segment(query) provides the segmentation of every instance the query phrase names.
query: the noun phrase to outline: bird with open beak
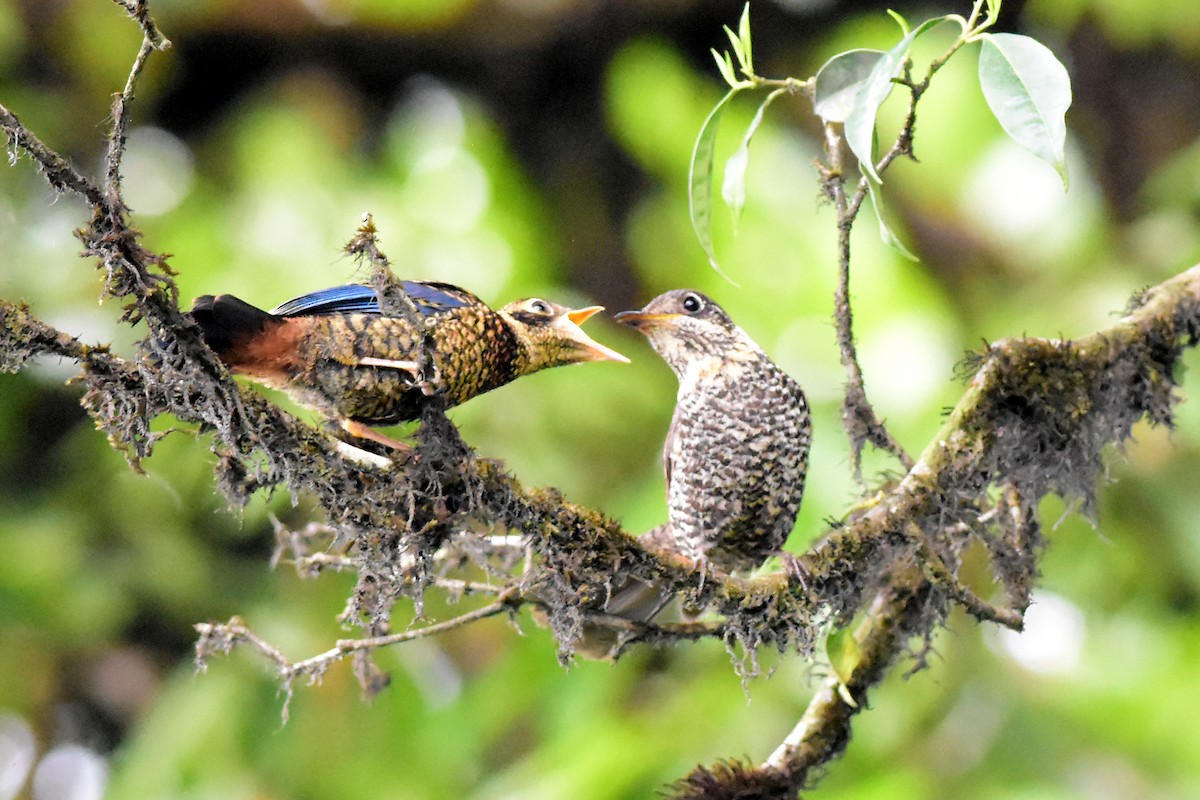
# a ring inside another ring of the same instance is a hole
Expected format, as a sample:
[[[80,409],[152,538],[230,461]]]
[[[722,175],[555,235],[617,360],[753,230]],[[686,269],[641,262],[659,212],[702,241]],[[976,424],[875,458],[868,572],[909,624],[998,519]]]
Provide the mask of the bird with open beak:
[[[267,312],[230,295],[198,297],[189,313],[207,344],[231,371],[287,393],[295,400],[338,421],[349,434],[404,450],[406,445],[373,429],[419,418],[431,395],[441,395],[448,408],[541,369],[589,361],[629,361],[626,357],[590,338],[579,326],[603,308],[594,306],[574,310],[539,298],[520,299],[494,311],[469,291],[445,283],[402,281],[404,292],[416,313],[412,318],[383,315],[374,288],[356,284],[336,287],[295,298]]]
[[[669,519],[666,536],[682,554],[727,572],[751,570],[781,550],[794,525],[803,494],[811,435],[810,411],[801,388],[711,299],[693,290],[672,290],[653,299],[641,310],[618,313],[616,320],[641,332],[679,378],[677,402],[662,454],[667,484]]]

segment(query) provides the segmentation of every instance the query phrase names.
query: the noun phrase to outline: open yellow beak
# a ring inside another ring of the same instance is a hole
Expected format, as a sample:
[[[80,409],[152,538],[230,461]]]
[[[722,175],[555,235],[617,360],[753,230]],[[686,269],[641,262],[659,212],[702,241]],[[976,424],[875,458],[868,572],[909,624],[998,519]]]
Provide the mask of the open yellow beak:
[[[603,310],[603,306],[592,306],[573,310],[568,310],[565,315],[567,321],[561,326],[564,334],[579,346],[584,357],[580,360],[596,361],[615,361],[623,363],[630,363],[630,359],[590,338],[579,326],[594,315]]]
[[[587,320],[599,312],[603,310],[603,306],[591,306],[573,310],[568,310],[566,314],[569,320],[577,325],[581,325]]]

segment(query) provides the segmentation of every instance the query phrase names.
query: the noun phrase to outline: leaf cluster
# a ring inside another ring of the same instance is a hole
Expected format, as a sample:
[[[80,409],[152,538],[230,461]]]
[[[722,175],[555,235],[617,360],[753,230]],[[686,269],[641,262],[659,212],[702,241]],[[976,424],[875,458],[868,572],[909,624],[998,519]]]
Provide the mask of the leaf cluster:
[[[769,90],[737,147],[725,163],[722,196],[736,223],[745,203],[745,175],[749,161],[749,146],[769,106],[782,95],[804,93],[824,126],[842,128],[845,144],[853,155],[878,217],[882,239],[907,258],[916,258],[894,233],[883,204],[881,174],[898,154],[912,156],[916,104],[938,70],[965,45],[979,43],[978,76],[981,91],[998,122],[1013,140],[1055,169],[1067,188],[1065,114],[1072,100],[1068,71],[1046,46],[1025,35],[989,32],[999,17],[1001,0],[976,0],[967,19],[954,13],[930,18],[913,28],[896,12],[888,11],[901,30],[901,39],[887,51],[853,49],[833,56],[810,78],[765,79],[753,71],[748,2],[744,8],[737,35],[726,26],[733,53],[712,51],[728,90],[704,121],[694,146],[689,173],[691,220],[698,239],[712,266],[720,272],[712,238],[712,183],[716,136],[721,116],[735,96],[745,91]],[[888,152],[877,153],[877,114],[898,85],[910,91],[909,116]],[[944,24],[957,24],[959,33],[946,51],[926,65],[924,77],[917,82],[911,52],[918,38]],[[830,153],[831,170],[841,172],[840,154]]]

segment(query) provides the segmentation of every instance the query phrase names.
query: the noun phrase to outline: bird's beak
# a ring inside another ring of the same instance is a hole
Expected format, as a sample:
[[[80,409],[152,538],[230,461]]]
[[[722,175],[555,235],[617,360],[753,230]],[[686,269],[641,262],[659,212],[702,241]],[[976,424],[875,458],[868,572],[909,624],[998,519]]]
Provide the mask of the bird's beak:
[[[597,313],[603,310],[603,306],[591,306],[578,309],[566,311],[566,315],[570,321],[577,325],[581,325]]]
[[[615,361],[625,363],[630,363],[630,359],[619,353],[593,340],[579,326],[604,308],[601,305],[566,311],[558,326],[563,336],[578,346],[581,354],[580,361]]]
[[[678,318],[681,314],[671,313],[646,313],[642,311],[624,311],[615,315],[614,320],[619,324],[625,325],[643,331],[647,329],[660,326],[673,319]]]

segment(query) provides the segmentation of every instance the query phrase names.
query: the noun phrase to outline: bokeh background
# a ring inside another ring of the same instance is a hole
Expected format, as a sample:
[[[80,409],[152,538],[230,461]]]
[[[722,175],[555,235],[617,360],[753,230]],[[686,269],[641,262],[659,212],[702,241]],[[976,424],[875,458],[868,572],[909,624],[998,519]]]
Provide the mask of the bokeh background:
[[[746,209],[736,238],[723,208],[717,212],[717,249],[737,288],[710,271],[688,225],[685,175],[695,133],[723,89],[708,52],[741,12],[734,0],[159,0],[152,9],[175,49],[151,57],[136,104],[126,166],[126,196],[149,248],[171,254],[183,297],[229,291],[264,306],[359,275],[340,249],[369,210],[401,275],[459,283],[496,303],[531,294],[624,310],[683,284],[709,291],[809,390],[818,425],[805,506],[789,547],[799,552],[858,496],[837,415],[841,382],[831,320],[834,220],[815,183],[816,130],[803,100],[778,102],[752,146]],[[352,583],[346,575],[304,580],[286,565],[271,571],[272,515],[298,526],[314,513],[282,492],[231,511],[214,491],[208,442],[187,429],[166,438],[137,476],[81,412],[69,365],[47,362],[0,382],[0,798],[637,798],[719,756],[765,758],[796,722],[827,665],[766,656],[771,675],[743,688],[718,642],[633,652],[618,663],[557,664],[553,640],[526,617],[492,621],[380,654],[394,681],[374,702],[364,702],[347,664],[331,669],[320,686],[297,686],[289,724],[281,725],[282,694],[260,658],[241,651],[198,674],[192,665],[193,623],[239,615],[295,659],[318,653],[344,633],[335,620]],[[885,179],[900,235],[922,260],[911,264],[881,244],[867,210],[854,238],[854,302],[868,392],[909,450],[920,450],[961,390],[952,367],[983,340],[1021,334],[1073,337],[1109,324],[1132,292],[1194,264],[1200,250],[1200,6],[1191,0],[1035,0],[1005,3],[1001,28],[1039,37],[1068,64],[1076,90],[1070,125],[1071,190],[1065,194],[1053,171],[1007,142],[979,95],[970,48],[938,75],[919,116],[918,164],[900,163]],[[1042,509],[1054,532],[1025,636],[1002,636],[956,615],[937,638],[929,670],[888,680],[814,798],[1196,798],[1200,783],[1200,404],[1187,402],[1174,432],[1139,427],[1101,490],[1097,528],[1053,498]],[[592,333],[635,360],[536,374],[451,412],[467,440],[531,485],[553,485],[641,531],[665,519],[658,450],[672,410],[675,379],[638,337],[597,319]],[[84,170],[98,173],[111,95],[122,86],[141,36],[116,5],[102,0],[6,0],[0,4],[0,100]],[[142,333],[121,328],[72,232],[87,218],[78,201],[52,196],[25,158],[0,170],[0,293],[89,341],[113,341],[121,353]],[[753,0],[755,56],[762,75],[806,77],[843,49],[890,46],[897,32],[880,2]],[[717,158],[730,154],[756,106],[746,98],[725,117]],[[949,1],[897,5],[910,21],[969,8]],[[930,33],[917,57],[938,53],[948,39]],[[430,615],[456,612],[431,594]],[[895,467],[869,458],[868,476]],[[1187,372],[1182,396],[1199,388]]]

